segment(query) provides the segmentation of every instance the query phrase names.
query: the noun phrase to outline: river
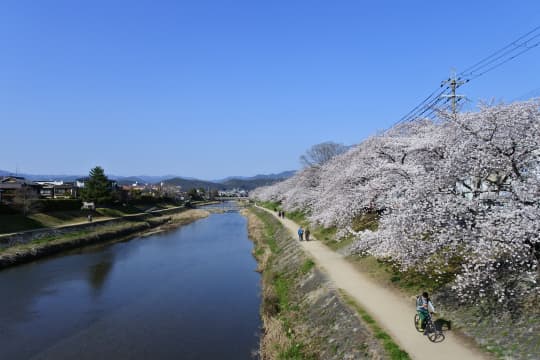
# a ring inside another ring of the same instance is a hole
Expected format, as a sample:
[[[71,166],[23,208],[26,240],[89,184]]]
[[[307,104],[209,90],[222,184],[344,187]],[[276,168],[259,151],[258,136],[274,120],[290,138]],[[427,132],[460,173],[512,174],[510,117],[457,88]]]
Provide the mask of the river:
[[[260,299],[259,274],[254,271],[257,264],[251,255],[252,245],[248,238],[245,218],[236,211],[223,214],[216,214],[173,231],[119,243],[96,246],[0,271],[0,359],[250,359],[253,351],[257,349],[260,324],[259,311]]]

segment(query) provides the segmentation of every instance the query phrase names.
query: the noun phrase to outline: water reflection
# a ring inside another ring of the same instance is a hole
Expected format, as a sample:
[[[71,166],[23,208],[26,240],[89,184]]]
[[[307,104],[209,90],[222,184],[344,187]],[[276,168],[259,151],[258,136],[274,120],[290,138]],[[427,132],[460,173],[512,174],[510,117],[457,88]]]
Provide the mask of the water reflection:
[[[88,279],[89,283],[94,291],[94,295],[99,295],[101,289],[106,281],[108,276],[113,268],[113,262],[114,258],[112,255],[107,258],[102,259],[101,261],[93,265],[88,268]]]

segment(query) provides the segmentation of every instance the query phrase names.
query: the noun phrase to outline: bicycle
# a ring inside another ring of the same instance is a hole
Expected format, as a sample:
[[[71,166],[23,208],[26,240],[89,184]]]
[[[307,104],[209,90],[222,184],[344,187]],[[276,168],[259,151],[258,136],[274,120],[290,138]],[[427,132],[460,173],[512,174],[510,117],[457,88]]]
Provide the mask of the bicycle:
[[[414,321],[415,327],[418,332],[426,332],[427,336],[430,341],[435,343],[444,341],[445,337],[443,331],[437,328],[434,323],[432,319],[431,314],[428,314],[428,316],[425,320],[425,330],[422,330],[418,313],[416,313],[414,317]]]

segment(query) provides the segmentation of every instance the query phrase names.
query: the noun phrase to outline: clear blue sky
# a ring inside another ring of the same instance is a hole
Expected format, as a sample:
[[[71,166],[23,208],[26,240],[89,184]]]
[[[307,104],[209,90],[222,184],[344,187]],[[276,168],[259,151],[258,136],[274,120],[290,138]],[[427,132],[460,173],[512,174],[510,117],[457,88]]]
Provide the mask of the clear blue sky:
[[[540,24],[540,1],[314,1],[86,1],[58,0],[44,1],[4,0],[0,4],[0,169],[33,173],[81,174],[98,164],[109,173],[118,175],[173,174],[211,179],[229,176],[276,172],[299,168],[298,158],[309,146],[328,140],[351,145],[392,124],[437,87],[453,67],[460,71]],[[460,89],[472,99],[512,100],[540,87],[540,47]]]

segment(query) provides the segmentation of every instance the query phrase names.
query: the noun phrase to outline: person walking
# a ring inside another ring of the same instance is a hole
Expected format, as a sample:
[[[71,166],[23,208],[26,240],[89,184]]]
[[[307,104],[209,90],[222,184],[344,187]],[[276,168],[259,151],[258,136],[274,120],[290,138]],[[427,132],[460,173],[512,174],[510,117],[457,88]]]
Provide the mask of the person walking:
[[[306,228],[305,233],[304,231],[305,236],[305,240],[308,241],[310,241],[310,232],[309,228]]]
[[[302,227],[300,226],[298,230],[299,241],[303,241],[303,237],[304,231]]]

